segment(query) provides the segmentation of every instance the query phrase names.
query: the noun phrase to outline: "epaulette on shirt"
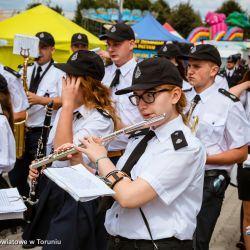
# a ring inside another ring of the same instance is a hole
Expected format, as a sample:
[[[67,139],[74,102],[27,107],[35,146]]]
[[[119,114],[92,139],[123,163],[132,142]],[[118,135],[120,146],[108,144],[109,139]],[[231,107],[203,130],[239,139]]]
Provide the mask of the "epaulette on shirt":
[[[112,117],[108,112],[100,108],[96,108],[96,110],[106,118],[110,118],[111,120]]]
[[[234,102],[236,102],[240,101],[238,97],[233,94],[222,88],[218,88],[220,89],[218,91],[229,98]]]
[[[21,76],[18,72],[7,66],[4,66],[4,70],[10,73],[16,77],[16,78],[20,78]]]
[[[28,63],[27,66],[31,66],[35,64],[32,62],[30,63]],[[19,69],[23,68],[23,64],[21,64],[19,65],[18,66]]]
[[[185,138],[183,131],[179,130],[176,131],[171,134],[171,136],[172,142],[175,150],[177,150],[182,148],[188,146],[188,144]]]

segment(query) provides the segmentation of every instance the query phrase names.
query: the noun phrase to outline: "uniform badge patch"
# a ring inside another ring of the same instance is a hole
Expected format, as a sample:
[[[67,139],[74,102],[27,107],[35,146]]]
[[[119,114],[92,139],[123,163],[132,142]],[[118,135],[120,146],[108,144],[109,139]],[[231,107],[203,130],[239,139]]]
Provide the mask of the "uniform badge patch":
[[[78,53],[77,53],[73,55],[71,59],[71,61],[75,61],[77,59],[78,55]]]
[[[195,45],[194,47],[191,48],[190,53],[193,53],[191,54],[195,53],[196,49]]]
[[[135,77],[136,79],[140,77],[141,76],[141,72],[139,67],[137,66],[136,72],[135,73]]]
[[[166,52],[167,50],[167,46],[164,46],[162,50],[164,51],[162,52]]]
[[[173,143],[174,149],[177,150],[182,148],[188,146],[187,142],[183,133],[183,131],[179,130],[171,134],[171,138]]]
[[[116,27],[114,26],[109,30],[113,33],[116,31]]]

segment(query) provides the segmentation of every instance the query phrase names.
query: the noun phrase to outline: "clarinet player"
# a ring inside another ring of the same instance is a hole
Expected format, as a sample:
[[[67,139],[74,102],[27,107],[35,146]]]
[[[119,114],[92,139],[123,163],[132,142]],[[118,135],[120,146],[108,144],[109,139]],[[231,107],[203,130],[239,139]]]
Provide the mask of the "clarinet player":
[[[72,54],[66,64],[57,64],[56,66],[67,73],[67,77],[63,80],[62,99],[62,107],[58,112],[56,119],[48,140],[48,148],[52,147],[56,148],[67,142],[79,143],[79,139],[85,136],[96,134],[102,136],[113,132],[115,124],[117,119],[115,110],[113,106],[108,88],[100,82],[104,74],[104,66],[103,62],[99,56],[93,52],[81,50]],[[24,240],[34,240],[39,239],[48,240],[59,239],[63,242],[61,246],[47,245],[42,249],[65,249],[69,250],[82,249],[89,249],[94,250],[103,245],[95,228],[98,200],[89,201],[85,203],[77,202],[67,193],[53,182],[48,180],[46,187],[41,193],[36,215],[32,223],[23,234]],[[65,167],[76,164],[75,161],[65,161],[55,161],[51,167]],[[38,176],[38,171],[30,169],[30,178],[35,180]],[[78,157],[88,164],[89,160],[86,156],[79,154]],[[91,170],[94,172],[93,163]]]

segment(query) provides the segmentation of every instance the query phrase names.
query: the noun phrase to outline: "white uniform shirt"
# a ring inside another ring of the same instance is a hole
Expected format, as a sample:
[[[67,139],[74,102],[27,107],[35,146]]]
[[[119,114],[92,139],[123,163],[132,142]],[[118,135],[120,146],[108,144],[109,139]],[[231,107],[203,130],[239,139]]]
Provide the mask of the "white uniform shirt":
[[[82,117],[78,119],[74,115],[73,124],[73,143],[77,145],[81,143],[79,140],[86,136],[104,136],[109,134],[113,132],[114,128],[114,124],[112,119],[104,116],[98,111],[96,109],[90,110],[86,109],[83,105],[74,111],[79,111]],[[62,109],[59,109],[56,116],[55,120],[54,125],[50,132],[47,145],[47,153],[49,154],[53,146],[56,130],[60,115]],[[64,167],[69,166],[69,161],[56,161],[53,163],[53,167]],[[84,163],[91,165],[90,161],[87,157],[83,155]]]
[[[198,128],[196,135],[203,143],[205,145],[207,154],[212,155],[220,153],[231,149],[238,148],[250,142],[250,125],[246,117],[244,109],[242,105],[239,101],[235,102],[228,97],[223,94],[218,92],[218,88],[213,83],[213,85],[201,93],[199,94],[201,98],[200,102],[196,105],[192,115],[191,122],[192,123],[194,117],[197,116],[199,117],[199,121]],[[233,165],[206,165],[206,170],[215,169],[222,169],[226,170],[230,172]]]
[[[240,99],[240,100],[243,105],[246,112],[246,115],[249,122],[250,120],[250,91],[245,91],[241,94]]]
[[[206,157],[205,150],[200,141],[192,135],[188,127],[184,126],[181,116],[180,116],[170,122],[155,129],[156,136],[148,142],[145,152],[134,166],[131,172],[132,179],[141,178],[148,182],[158,194],[157,198],[143,206],[142,209],[148,221],[152,236],[156,240],[171,237],[173,236],[181,240],[186,239],[192,239],[194,231],[196,227],[196,217],[200,209],[202,201],[202,194],[204,174],[204,168]],[[138,207],[132,209],[122,208],[116,201],[106,214],[105,226],[109,234],[114,235],[119,235],[131,239],[144,239],[151,240]],[[182,130],[186,139],[188,146],[175,150],[172,143],[171,134],[177,130]],[[121,170],[126,161],[142,137],[139,139],[131,139],[124,154],[118,162],[117,168]]]
[[[220,75],[216,75],[214,84],[216,85],[218,89],[221,88],[223,88],[227,90],[229,89],[228,83],[226,77],[224,77]]]
[[[4,66],[0,64],[0,74],[2,74],[5,78],[8,84],[8,88],[11,96],[12,107],[14,112],[18,112],[26,110],[29,106],[29,105],[26,94],[25,94],[21,78],[18,78],[4,69]]]
[[[186,98],[188,99],[186,100],[192,99],[195,95],[195,91],[192,85],[188,82],[184,80],[183,79],[182,85],[182,89],[185,94]]]
[[[14,136],[7,119],[4,115],[0,115],[0,132],[1,130],[0,137],[0,174],[3,172],[8,172],[13,169],[16,159],[16,149],[15,140]],[[2,113],[1,106],[0,108],[0,113]]]
[[[142,118],[136,106],[132,105],[127,97],[132,93],[121,95],[115,95],[115,91],[131,86],[133,73],[136,66],[136,62],[134,58],[119,68],[121,73],[118,85],[112,88],[112,99],[115,104],[117,113],[123,123],[129,126],[130,125],[138,122],[142,120]],[[122,150],[126,147],[128,140],[126,136],[119,136],[112,141],[109,146],[109,151],[113,151]],[[105,75],[102,81],[108,88],[112,81],[115,76],[115,74],[117,67],[113,64],[105,68]]]
[[[43,77],[40,83],[36,94],[39,96],[44,96],[46,93],[49,94],[49,97],[54,97],[61,96],[62,82],[62,78],[65,74],[64,72],[56,68],[52,65]],[[28,110],[28,118],[26,122],[27,127],[42,127],[43,125],[44,120],[46,112],[46,107],[42,105],[32,105]],[[34,67],[38,67],[38,66],[37,62],[33,65],[28,67],[27,72],[28,83],[28,87],[30,86],[31,78]],[[49,63],[46,64],[41,66],[42,70],[40,74],[42,76],[43,73],[46,69],[49,64]],[[55,110],[54,109],[51,120],[51,124],[53,124],[55,116],[57,111]]]

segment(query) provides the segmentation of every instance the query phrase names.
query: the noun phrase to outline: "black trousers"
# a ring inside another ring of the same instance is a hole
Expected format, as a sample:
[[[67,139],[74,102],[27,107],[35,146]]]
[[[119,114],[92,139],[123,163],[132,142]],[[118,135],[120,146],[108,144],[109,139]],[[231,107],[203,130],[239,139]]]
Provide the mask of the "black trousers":
[[[155,250],[155,249],[151,240],[131,240],[121,237],[117,236],[119,237],[110,237],[108,244],[108,250]],[[156,244],[159,250],[191,250],[193,249],[193,245],[192,240],[179,240],[173,237],[171,238],[163,239],[154,241]]]
[[[194,249],[199,250],[209,250],[209,243],[212,236],[213,231],[220,213],[225,193],[227,187],[231,179],[228,177],[225,178],[220,187],[219,190],[216,191],[213,185],[214,180],[218,177],[219,173],[218,175],[214,176],[205,177],[204,182],[203,195],[203,199],[201,209],[197,217],[197,226],[195,235],[194,240]]]
[[[27,182],[27,179],[29,171],[29,166],[34,159],[35,159],[38,141],[40,137],[42,129],[43,128],[37,128],[32,131],[26,133],[25,150],[24,155],[22,159],[17,159],[14,168],[9,173],[9,179],[12,186],[13,187],[17,187],[18,190],[21,195],[24,196],[28,197],[29,193],[29,186]]]

